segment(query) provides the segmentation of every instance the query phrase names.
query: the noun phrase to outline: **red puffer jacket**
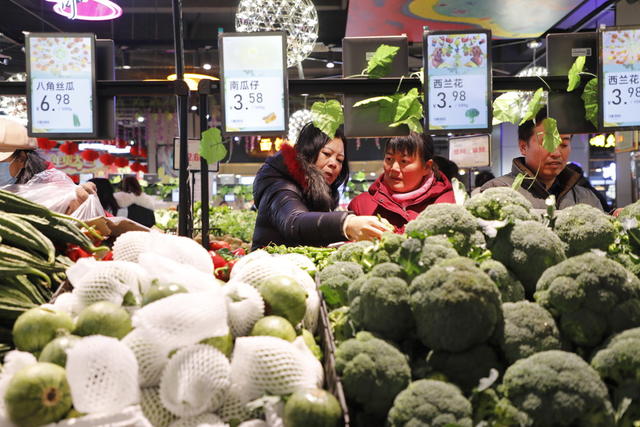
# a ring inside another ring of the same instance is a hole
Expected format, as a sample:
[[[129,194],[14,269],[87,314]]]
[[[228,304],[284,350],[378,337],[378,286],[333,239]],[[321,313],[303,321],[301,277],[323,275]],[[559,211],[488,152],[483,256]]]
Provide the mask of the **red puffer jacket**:
[[[368,191],[357,196],[350,202],[348,209],[358,215],[379,215],[383,218],[387,219],[395,228],[395,232],[402,233],[407,222],[415,218],[428,206],[435,203],[455,203],[455,199],[451,183],[442,173],[436,172],[440,175],[427,192],[420,195],[404,208],[390,196],[391,194],[386,186],[382,185],[382,175],[371,185]]]

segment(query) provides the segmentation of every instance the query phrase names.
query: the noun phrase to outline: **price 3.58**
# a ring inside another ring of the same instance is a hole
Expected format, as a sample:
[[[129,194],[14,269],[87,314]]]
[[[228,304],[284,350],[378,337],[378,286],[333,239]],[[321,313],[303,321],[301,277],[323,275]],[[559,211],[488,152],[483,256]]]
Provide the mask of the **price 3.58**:
[[[255,104],[259,104],[263,103],[263,94],[259,92],[255,93],[250,93],[245,97],[241,94],[236,94],[233,96],[234,100],[234,104],[231,106],[236,110],[247,109],[248,107],[247,105]]]
[[[614,88],[611,93],[611,98],[608,102],[609,104],[618,105],[624,102],[626,105],[626,101],[623,100],[623,91],[618,88]],[[630,86],[626,88],[626,92],[627,98],[636,98],[640,99],[640,86],[634,87]]]
[[[55,100],[57,103],[57,105],[69,105],[70,103],[70,95],[66,94],[56,94],[55,96]],[[48,95],[45,95],[42,99],[39,106],[41,111],[48,111],[52,108],[50,104],[47,100]]]
[[[438,103],[434,104],[434,107],[439,108],[446,108],[447,106],[451,107],[452,102],[462,101],[466,101],[467,98],[464,90],[458,91],[455,90],[450,92],[437,92],[436,95]],[[448,97],[447,95],[451,95]]]

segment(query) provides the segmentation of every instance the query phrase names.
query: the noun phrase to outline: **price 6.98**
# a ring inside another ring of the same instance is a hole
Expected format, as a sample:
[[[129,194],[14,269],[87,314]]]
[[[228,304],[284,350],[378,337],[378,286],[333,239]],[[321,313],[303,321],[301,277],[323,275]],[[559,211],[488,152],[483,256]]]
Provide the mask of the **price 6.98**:
[[[241,94],[237,94],[233,95],[234,103],[232,107],[236,110],[247,109],[248,105],[255,104],[261,104],[263,101],[263,94],[259,92],[254,93],[248,93],[246,97]]]
[[[55,98],[56,105],[66,105],[70,104],[70,95],[66,94],[57,94],[56,93]],[[51,108],[50,102],[47,99],[48,95],[44,95],[40,103],[39,108],[42,111],[49,111]]]

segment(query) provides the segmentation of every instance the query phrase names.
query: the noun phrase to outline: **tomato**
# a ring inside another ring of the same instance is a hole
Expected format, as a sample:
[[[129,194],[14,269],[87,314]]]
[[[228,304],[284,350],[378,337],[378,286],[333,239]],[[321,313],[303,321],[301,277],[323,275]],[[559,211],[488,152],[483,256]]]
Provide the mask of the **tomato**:
[[[227,264],[227,260],[226,260],[221,256],[214,251],[209,251],[209,253],[212,259],[214,265],[214,269],[225,267]]]
[[[209,249],[212,250],[216,251],[223,248],[230,249],[230,245],[228,242],[220,240],[214,240],[209,242]]]

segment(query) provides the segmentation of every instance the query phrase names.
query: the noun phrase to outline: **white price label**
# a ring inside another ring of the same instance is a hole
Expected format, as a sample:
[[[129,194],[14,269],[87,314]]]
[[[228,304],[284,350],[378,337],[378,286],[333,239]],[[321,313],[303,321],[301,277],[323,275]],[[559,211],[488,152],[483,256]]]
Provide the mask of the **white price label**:
[[[431,76],[429,84],[429,103],[430,111],[429,120],[430,128],[444,127],[457,128],[478,128],[486,125],[486,120],[481,118],[486,116],[486,99],[481,88],[487,85],[485,76],[477,75],[462,75],[453,77]]]
[[[636,126],[640,125],[640,116],[639,112],[640,104],[640,72],[615,72],[606,74],[604,82],[604,95],[603,110],[605,126],[622,124],[625,126]]]
[[[72,133],[91,132],[93,127],[91,105],[91,80],[83,79],[32,79],[32,96],[31,115],[34,132],[45,132],[50,129],[54,129],[58,132],[67,132]]]
[[[271,128],[282,129],[284,125],[284,116],[276,107],[282,104],[282,78],[261,77],[259,78],[231,78],[226,80],[226,98],[227,102],[226,115],[227,128],[241,129],[247,131]]]

